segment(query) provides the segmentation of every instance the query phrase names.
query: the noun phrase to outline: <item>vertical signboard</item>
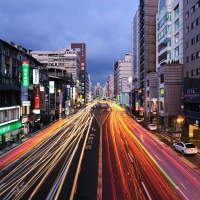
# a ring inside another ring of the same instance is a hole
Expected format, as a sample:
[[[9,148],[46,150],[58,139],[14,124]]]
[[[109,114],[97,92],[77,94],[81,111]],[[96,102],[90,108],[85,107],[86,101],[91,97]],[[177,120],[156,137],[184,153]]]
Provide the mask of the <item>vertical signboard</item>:
[[[40,85],[37,85],[34,89],[34,109],[40,109]]]
[[[49,94],[45,94],[45,98],[46,110],[45,115],[49,115]]]
[[[69,100],[70,98],[70,88],[66,88],[66,100]]]
[[[39,84],[39,69],[33,69],[33,84]]]
[[[45,111],[45,107],[46,109],[45,104],[45,94],[44,87],[42,86],[40,86],[40,109],[41,111]]]
[[[52,94],[53,94],[55,89],[54,86],[54,81],[49,81],[49,93]]]
[[[139,101],[138,92],[136,92],[135,95],[135,110],[138,111],[139,109]]]
[[[29,83],[30,79],[29,81],[30,77],[29,79],[30,74],[29,69],[29,61],[22,61],[22,87],[29,87],[30,81]]]

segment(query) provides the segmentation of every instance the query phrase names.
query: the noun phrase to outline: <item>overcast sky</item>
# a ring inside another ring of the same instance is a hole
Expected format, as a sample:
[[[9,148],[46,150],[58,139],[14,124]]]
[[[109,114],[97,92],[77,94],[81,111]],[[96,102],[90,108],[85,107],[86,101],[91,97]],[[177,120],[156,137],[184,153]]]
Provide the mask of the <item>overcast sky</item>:
[[[7,41],[11,41],[27,49],[31,49],[36,51],[45,50],[61,50],[64,48],[68,48],[71,43],[86,43],[86,53],[87,71],[90,75],[93,86],[98,82],[102,84],[106,82],[109,75],[113,75],[113,61],[123,60],[124,54],[131,51],[131,26],[135,13],[138,8],[139,0],[1,0],[0,7],[0,39]]]

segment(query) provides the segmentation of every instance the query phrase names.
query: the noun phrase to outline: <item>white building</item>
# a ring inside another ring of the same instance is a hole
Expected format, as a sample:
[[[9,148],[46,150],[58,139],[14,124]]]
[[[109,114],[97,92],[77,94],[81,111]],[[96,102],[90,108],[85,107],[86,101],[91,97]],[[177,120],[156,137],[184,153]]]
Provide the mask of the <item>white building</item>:
[[[68,48],[70,49],[64,49],[60,51],[31,51],[32,56],[38,60],[40,62],[46,64],[48,69],[55,69],[66,70],[68,74],[72,74],[72,77],[75,83],[78,79],[79,81],[79,67],[80,59],[78,53],[72,49]],[[61,75],[63,75],[62,73]]]

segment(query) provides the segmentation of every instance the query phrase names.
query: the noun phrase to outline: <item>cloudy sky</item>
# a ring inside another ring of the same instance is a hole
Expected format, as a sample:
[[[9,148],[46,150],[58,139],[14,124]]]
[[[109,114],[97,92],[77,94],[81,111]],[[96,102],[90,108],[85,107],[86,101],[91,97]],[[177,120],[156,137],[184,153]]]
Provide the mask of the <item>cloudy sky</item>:
[[[131,52],[131,26],[135,13],[138,8],[139,0],[1,0],[0,11],[0,39],[7,41],[11,41],[27,49],[38,50],[61,50],[64,48],[68,48],[71,43],[86,43],[87,72],[91,75],[92,84],[94,85],[98,82],[102,84],[106,82],[109,75],[113,74],[113,60],[123,60],[125,52]]]

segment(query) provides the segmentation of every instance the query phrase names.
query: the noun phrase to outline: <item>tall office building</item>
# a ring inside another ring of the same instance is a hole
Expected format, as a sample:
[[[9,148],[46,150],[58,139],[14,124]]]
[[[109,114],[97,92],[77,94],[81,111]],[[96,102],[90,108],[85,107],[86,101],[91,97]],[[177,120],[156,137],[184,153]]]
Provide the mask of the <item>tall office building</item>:
[[[139,88],[134,92],[134,96],[137,106],[137,115],[144,116],[145,112],[144,108],[145,106],[145,82],[145,78],[148,72],[155,72],[156,70],[156,44],[155,46],[156,40],[156,16],[158,9],[158,0],[140,0],[138,12],[138,45],[138,55],[139,61],[138,59],[139,69],[138,73],[139,77]]]
[[[87,67],[86,62],[86,44],[84,43],[71,43],[70,47],[78,52],[80,59],[80,64],[79,66],[80,74],[79,78],[81,86],[79,93],[81,96],[83,102],[81,103],[86,103],[88,101],[89,95],[89,80],[86,68]]]
[[[200,137],[200,0],[183,0],[184,7],[183,5],[183,17],[184,21],[183,26],[183,47],[184,51],[183,56],[184,67],[183,78],[184,76],[183,83],[184,88],[183,97],[183,103],[182,107],[184,111],[183,112],[185,118],[183,126],[183,133],[182,137],[186,140],[192,140],[193,142],[197,142],[200,147],[199,139]]]

